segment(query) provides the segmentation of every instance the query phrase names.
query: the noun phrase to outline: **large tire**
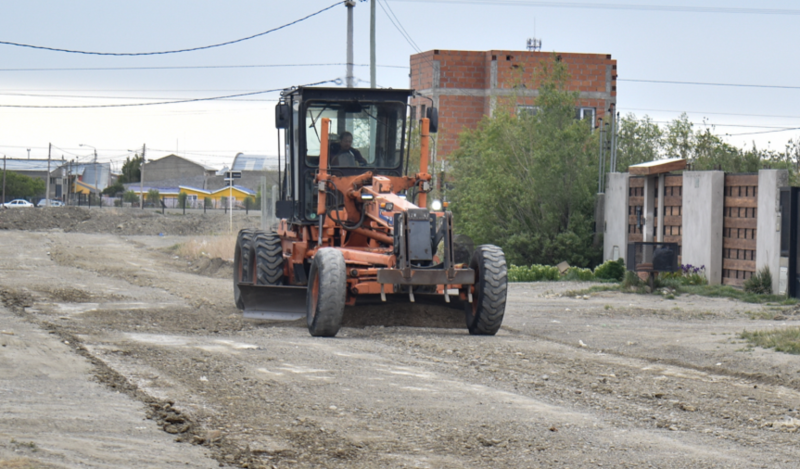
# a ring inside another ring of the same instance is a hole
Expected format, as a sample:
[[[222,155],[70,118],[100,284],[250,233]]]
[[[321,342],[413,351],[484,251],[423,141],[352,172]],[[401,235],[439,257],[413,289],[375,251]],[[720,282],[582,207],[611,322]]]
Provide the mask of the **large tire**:
[[[324,248],[318,251],[312,260],[307,291],[307,317],[308,329],[311,335],[317,337],[334,337],[339,331],[346,301],[346,267],[343,254],[338,249]]]
[[[283,285],[284,275],[284,264],[282,244],[280,237],[275,233],[266,233],[260,232],[255,235],[254,245],[255,257],[256,281],[257,285]]]
[[[491,245],[480,245],[473,254],[470,263],[470,268],[475,271],[476,282],[474,286],[473,302],[466,305],[466,322],[470,335],[495,335],[501,326],[504,315],[507,292],[507,268],[503,251],[499,247]]]
[[[256,231],[252,229],[243,229],[238,233],[234,255],[233,282],[235,306],[239,309],[244,309],[244,305],[238,285],[241,282],[253,282],[253,276],[252,265],[253,239]]]

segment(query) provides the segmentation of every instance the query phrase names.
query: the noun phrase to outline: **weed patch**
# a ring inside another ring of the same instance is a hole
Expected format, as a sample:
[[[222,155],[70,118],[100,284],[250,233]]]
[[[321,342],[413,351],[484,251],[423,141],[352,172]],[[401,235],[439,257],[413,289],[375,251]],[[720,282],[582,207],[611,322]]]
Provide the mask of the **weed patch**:
[[[793,354],[800,354],[800,327],[796,326],[784,328],[749,332],[745,330],[738,336],[753,345],[764,348],[773,348],[777,351]]]

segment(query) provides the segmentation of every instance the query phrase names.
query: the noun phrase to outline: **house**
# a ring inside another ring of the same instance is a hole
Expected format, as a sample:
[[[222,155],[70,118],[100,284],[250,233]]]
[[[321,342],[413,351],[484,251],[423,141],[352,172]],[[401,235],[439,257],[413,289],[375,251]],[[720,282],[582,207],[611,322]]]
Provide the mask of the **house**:
[[[245,201],[248,197],[255,199],[257,192],[248,188],[237,185],[230,187],[223,187],[213,191],[203,189],[190,186],[165,187],[145,186],[140,189],[139,183],[125,184],[126,189],[134,192],[137,196],[141,197],[142,192],[146,197],[150,190],[156,190],[167,208],[179,208],[180,206],[178,198],[180,194],[187,194],[186,205],[187,208],[202,208],[205,200],[209,199],[212,208],[225,208],[228,202],[228,197],[233,197],[234,201],[234,206],[240,208],[244,207]]]
[[[33,178],[41,179],[47,183],[48,173],[50,180],[50,191],[49,198],[60,199],[69,192],[87,194],[91,192],[97,193],[107,187],[112,181],[110,169],[110,163],[72,163],[61,160],[33,159],[5,159],[6,170]]]
[[[410,56],[410,87],[422,96],[412,99],[411,121],[422,118],[431,104],[439,109],[439,132],[434,155],[443,160],[458,147],[458,134],[462,131],[475,128],[483,117],[492,115],[499,98],[517,96],[516,112],[537,112],[534,101],[539,92],[534,87],[534,69],[552,60],[555,53],[558,60],[567,65],[571,77],[566,89],[579,92],[579,99],[576,108],[576,117],[590,119],[597,125],[616,104],[616,88],[617,64],[608,54],[559,53],[491,50],[486,51],[432,50]]]
[[[163,187],[175,187],[182,185],[207,189],[207,182],[210,178],[214,178],[216,173],[215,169],[209,167],[179,156],[173,154],[154,160],[146,162],[143,166],[143,178],[145,184],[155,185]]]

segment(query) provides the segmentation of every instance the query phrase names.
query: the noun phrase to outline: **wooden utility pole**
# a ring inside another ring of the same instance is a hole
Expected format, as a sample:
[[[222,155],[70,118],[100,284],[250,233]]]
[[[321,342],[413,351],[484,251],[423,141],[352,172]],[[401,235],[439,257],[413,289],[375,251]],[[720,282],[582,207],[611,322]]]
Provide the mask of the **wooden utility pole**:
[[[53,144],[49,143],[48,152],[48,166],[46,180],[45,208],[50,206],[50,183],[51,155],[52,145]]]

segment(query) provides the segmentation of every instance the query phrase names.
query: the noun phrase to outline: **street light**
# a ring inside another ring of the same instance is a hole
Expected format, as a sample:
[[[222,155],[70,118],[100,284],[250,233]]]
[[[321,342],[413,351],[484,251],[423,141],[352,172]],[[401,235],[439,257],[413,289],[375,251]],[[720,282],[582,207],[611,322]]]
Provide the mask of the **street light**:
[[[94,186],[96,193],[99,193],[97,185],[97,149],[94,147],[90,145],[84,144],[79,144],[80,147],[89,147],[93,149],[94,151],[94,162],[93,167],[95,178],[94,182]]]

